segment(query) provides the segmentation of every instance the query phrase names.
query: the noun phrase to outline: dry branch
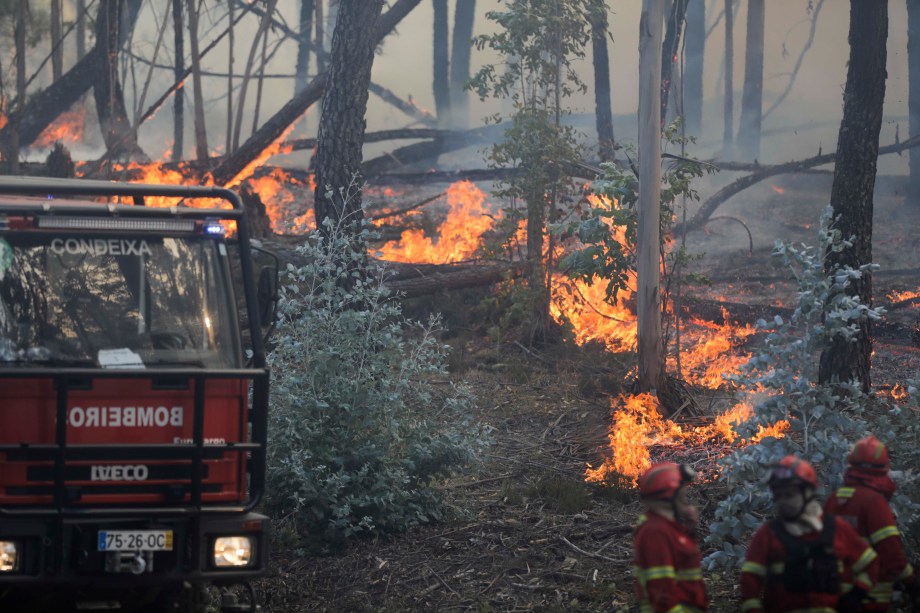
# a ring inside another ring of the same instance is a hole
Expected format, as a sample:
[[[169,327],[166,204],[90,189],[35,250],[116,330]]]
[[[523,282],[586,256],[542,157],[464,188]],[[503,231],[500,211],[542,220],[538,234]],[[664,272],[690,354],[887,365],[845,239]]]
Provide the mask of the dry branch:
[[[325,89],[328,73],[324,72],[318,75],[275,114],[236,151],[225,159],[213,172],[214,183],[218,185],[227,185],[253,162],[269,147],[281,137],[291,124],[301,117],[306,110],[320,99]],[[377,43],[383,40],[395,27],[421,0],[399,0],[379,19],[377,31]]]

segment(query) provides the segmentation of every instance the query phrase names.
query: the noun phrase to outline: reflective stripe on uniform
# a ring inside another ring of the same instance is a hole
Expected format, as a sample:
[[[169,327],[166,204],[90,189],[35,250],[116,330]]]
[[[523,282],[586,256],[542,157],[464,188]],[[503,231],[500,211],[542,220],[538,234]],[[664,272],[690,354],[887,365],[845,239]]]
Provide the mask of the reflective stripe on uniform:
[[[857,560],[853,563],[852,568],[854,573],[858,573],[870,565],[877,557],[877,553],[870,547],[867,547]]]
[[[703,613],[701,609],[688,605],[682,604],[678,604],[667,611],[667,613]]]
[[[839,498],[851,498],[855,492],[855,488],[851,487],[842,487],[837,490],[835,495]]]
[[[911,564],[907,563],[905,567],[901,572],[895,579],[895,581],[899,581],[905,579],[913,574],[914,570]]]
[[[894,536],[898,536],[899,534],[898,528],[894,525],[890,525],[882,528],[871,534],[868,539],[871,545],[875,545],[879,542],[887,538]]]
[[[746,561],[742,563],[741,572],[747,572],[761,577],[765,577],[767,573],[766,567],[760,564],[750,561]]]
[[[640,569],[639,572],[640,581],[644,583],[652,580],[669,578],[674,579],[677,577],[673,566],[668,565],[664,566],[653,567],[646,569]]]
[[[741,605],[741,611],[744,612],[755,609],[763,609],[763,603],[761,599],[757,598],[751,598],[743,601]]]
[[[890,603],[893,595],[893,583],[889,582],[878,582],[870,591],[870,596],[874,603]]]

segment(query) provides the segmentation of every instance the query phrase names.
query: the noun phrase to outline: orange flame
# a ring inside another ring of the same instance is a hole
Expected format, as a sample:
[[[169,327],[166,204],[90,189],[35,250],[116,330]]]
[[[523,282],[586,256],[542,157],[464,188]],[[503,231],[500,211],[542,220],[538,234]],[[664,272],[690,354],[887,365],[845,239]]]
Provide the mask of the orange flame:
[[[272,228],[276,233],[291,227],[298,229],[314,227],[314,213],[312,208],[308,208],[304,214],[298,216],[293,212],[297,210],[296,204],[297,197],[290,187],[305,185],[280,168],[275,167],[268,174],[258,177],[250,177],[247,182],[258,195],[266,208],[266,212],[271,220]],[[314,175],[310,175],[311,183]]]
[[[920,297],[920,289],[914,291],[905,290],[903,291],[892,291],[885,295],[892,303],[896,302],[900,302],[914,299]]]
[[[445,263],[458,262],[472,257],[481,243],[481,236],[493,226],[493,220],[485,206],[485,194],[470,181],[460,181],[449,185],[446,197],[449,208],[448,218],[440,225],[436,240],[425,236],[423,230],[412,229],[404,231],[398,241],[389,241],[379,249],[384,260],[423,263]]]
[[[751,406],[743,403],[735,406],[715,419],[713,423],[703,426],[691,427],[686,431],[677,424],[661,416],[657,398],[648,393],[620,398],[612,402],[614,410],[613,423],[608,434],[609,445],[612,453],[597,469],[590,466],[586,469],[586,482],[603,482],[613,475],[619,475],[635,479],[651,464],[650,446],[654,444],[661,445],[704,444],[722,441],[732,444],[754,443],[768,436],[782,438],[789,427],[789,422],[781,421],[767,428],[760,427],[758,433],[748,441],[740,441],[732,426],[742,422],[752,414]]]
[[[80,106],[59,116],[45,128],[31,146],[32,148],[45,147],[49,146],[56,142],[69,143],[75,143],[81,141],[84,137],[84,125],[86,112],[85,107]]]
[[[232,179],[225,185],[228,187],[235,187],[243,180],[250,176],[256,168],[260,166],[268,159],[277,154],[282,154],[289,153],[293,150],[291,145],[284,142],[287,136],[294,128],[295,124],[291,123],[284,131],[272,144],[267,147]]]
[[[775,193],[782,195],[785,193],[785,189],[772,184],[770,186]]]

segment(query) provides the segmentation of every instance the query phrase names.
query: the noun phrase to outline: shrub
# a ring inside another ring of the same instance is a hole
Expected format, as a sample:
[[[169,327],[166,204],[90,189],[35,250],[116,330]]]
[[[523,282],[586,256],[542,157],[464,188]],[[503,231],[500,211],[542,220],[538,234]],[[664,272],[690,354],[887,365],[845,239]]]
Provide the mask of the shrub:
[[[438,319],[423,324],[406,319],[385,286],[384,271],[365,256],[366,228],[358,241],[328,224],[326,238],[314,233],[298,251],[309,263],[300,267],[288,265],[281,293],[277,341],[269,357],[273,373],[272,410],[270,416],[266,507],[274,516],[286,520],[312,543],[327,547],[357,535],[393,532],[441,517],[443,508],[431,480],[447,475],[474,459],[483,438],[470,416],[471,394],[446,378],[446,346],[438,342]]]
[[[851,340],[863,318],[878,320],[884,311],[861,304],[858,297],[846,293],[851,281],[875,267],[869,263],[856,270],[845,266],[825,274],[825,255],[830,250],[839,251],[852,245],[833,229],[831,210],[828,206],[821,218],[818,247],[803,246],[799,248],[777,241],[773,252],[791,272],[797,283],[797,307],[788,321],[778,316],[772,321],[758,321],[758,328],[766,334],[762,349],[749,360],[738,375],[728,378],[742,389],[762,398],[755,404],[752,416],[738,427],[738,433],[749,440],[760,431],[782,420],[789,421],[789,428],[783,438],[766,437],[723,458],[719,480],[728,486],[728,496],[718,504],[707,542],[717,550],[706,557],[708,567],[738,565],[744,555],[747,536],[758,526],[772,503],[770,492],[762,483],[766,468],[788,454],[794,454],[813,463],[822,482],[819,495],[841,484],[847,454],[852,444],[867,431],[863,408],[868,399],[860,390],[859,381],[817,385],[817,356],[838,334]]]

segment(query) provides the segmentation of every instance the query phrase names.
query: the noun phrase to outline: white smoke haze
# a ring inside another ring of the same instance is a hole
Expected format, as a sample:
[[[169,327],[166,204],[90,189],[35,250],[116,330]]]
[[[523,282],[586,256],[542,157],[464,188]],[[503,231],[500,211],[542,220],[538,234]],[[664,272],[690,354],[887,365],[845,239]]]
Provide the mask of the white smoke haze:
[[[760,162],[771,164],[834,150],[842,111],[842,97],[848,54],[849,1],[826,0],[822,6],[814,41],[805,58],[789,96],[764,122]],[[422,1],[380,45],[371,80],[432,113],[435,108],[432,91],[432,5]],[[635,143],[638,87],[638,26],[642,0],[610,0],[610,65],[615,136],[620,142]],[[770,0],[767,4],[763,103],[765,111],[786,87],[797,57],[808,37],[810,25],[808,9],[820,0]],[[893,142],[898,128],[901,141],[907,138],[907,23],[905,2],[889,4],[888,74],[882,144]],[[705,50],[703,133],[693,153],[700,157],[716,157],[721,150],[722,132],[724,23],[722,19],[707,39]],[[269,34],[269,53],[280,42],[265,70],[269,75],[288,75],[292,78],[268,78],[265,82],[259,117],[260,124],[277,112],[293,94],[296,44],[278,29]],[[172,29],[168,2],[145,2],[130,47],[138,57],[153,59],[158,29],[165,18],[169,23],[155,63],[172,66]],[[225,140],[227,79],[217,76],[204,78],[209,146],[215,153],[223,152]],[[171,98],[139,130],[140,145],[156,160],[171,148],[173,114]],[[737,133],[744,73],[744,45],[747,2],[739,2],[734,16],[734,120]],[[413,126],[413,119],[371,93],[367,117],[367,131]],[[200,23],[201,48],[227,27],[226,2],[205,2]],[[256,17],[246,16],[235,29],[234,70],[242,74],[258,24]],[[138,103],[149,66],[124,60],[123,84],[129,113]],[[584,116],[581,121],[590,143],[594,143],[593,90],[567,101],[572,113]],[[226,73],[230,48],[225,39],[203,59],[204,72]],[[100,154],[103,146],[92,116],[84,144],[71,147],[78,160]],[[172,84],[172,70],[155,68],[143,107],[147,106]],[[478,0],[474,34],[487,33],[495,24],[486,18],[487,11],[504,9],[505,2]],[[470,125],[479,125],[485,116],[502,110],[500,101],[481,102],[470,93]],[[278,17],[294,31],[298,28],[300,1],[282,0],[277,3]],[[193,156],[192,82],[186,82],[185,157]],[[312,107],[290,135],[298,138],[315,136],[319,105]],[[880,157],[879,174],[906,173],[907,155]],[[255,83],[249,86],[241,142],[251,133],[256,96]],[[723,0],[705,0],[707,29],[722,12]],[[408,143],[367,144],[365,160]],[[30,53],[30,71],[49,53],[47,39]],[[296,167],[308,164],[309,152],[284,156],[283,165]],[[471,69],[500,60],[473,49]],[[76,61],[73,33],[65,45],[65,71]],[[593,83],[590,48],[580,74],[590,87]],[[50,63],[29,90],[36,91],[50,82]],[[334,13],[327,5],[326,44],[331,44]],[[75,2],[65,2],[65,23],[73,19]],[[33,10],[49,10],[47,0],[33,3]],[[45,152],[33,151],[31,157],[38,160]],[[455,0],[449,8],[452,29]],[[482,156],[463,156],[466,163]],[[310,73],[317,71],[314,54]]]

